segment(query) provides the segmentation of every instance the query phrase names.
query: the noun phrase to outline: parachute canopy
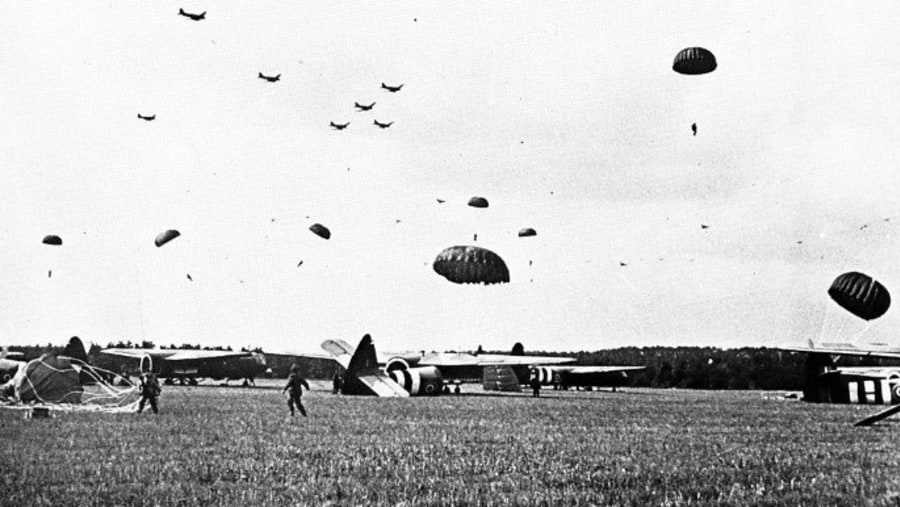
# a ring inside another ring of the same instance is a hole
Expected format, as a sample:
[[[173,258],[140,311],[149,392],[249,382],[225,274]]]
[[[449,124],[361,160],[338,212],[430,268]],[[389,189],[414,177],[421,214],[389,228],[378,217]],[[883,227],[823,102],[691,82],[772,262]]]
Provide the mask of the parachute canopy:
[[[309,230],[321,237],[327,240],[330,239],[331,234],[328,228],[318,223],[315,223],[309,227]]]
[[[168,230],[156,236],[155,244],[158,248],[181,235],[180,232],[176,230]]]
[[[690,47],[682,50],[676,55],[673,65],[673,70],[679,73],[689,75],[697,75],[709,73],[715,70],[717,67],[715,56],[709,51],[700,47]]]
[[[487,284],[508,283],[510,278],[508,269],[502,258],[490,250],[473,246],[454,246],[445,249],[437,256],[433,264],[433,269],[448,280],[455,283],[482,283]]]
[[[53,235],[48,235],[43,238],[42,243],[44,244],[51,245],[55,245],[57,246],[62,245],[62,240],[59,236]]]
[[[866,274],[855,272],[848,272],[837,277],[829,288],[828,292],[832,299],[839,305],[856,316],[866,320],[876,319],[883,315],[890,307],[890,294],[883,285]]]
[[[59,403],[80,403],[83,389],[79,379],[79,373],[72,365],[68,358],[49,355],[45,355],[31,361],[14,377],[15,396],[22,402]]]
[[[482,197],[474,196],[468,201],[468,205],[472,207],[479,208],[488,208],[489,204],[486,198]]]
[[[532,228],[523,228],[518,232],[518,236],[521,237],[527,237],[536,236],[536,231]]]

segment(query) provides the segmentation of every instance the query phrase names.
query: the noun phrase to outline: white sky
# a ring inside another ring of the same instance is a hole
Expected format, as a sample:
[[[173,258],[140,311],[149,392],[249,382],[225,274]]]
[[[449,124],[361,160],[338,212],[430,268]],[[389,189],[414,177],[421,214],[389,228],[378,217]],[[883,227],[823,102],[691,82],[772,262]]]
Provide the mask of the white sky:
[[[896,2],[643,2],[637,5],[612,2],[236,2],[208,4],[191,2],[0,2],[0,179],[5,190],[0,205],[0,343],[63,343],[72,334],[101,344],[123,339],[314,352],[325,338],[355,340],[370,332],[381,349],[507,349],[517,340],[532,350],[590,350],[630,345],[768,346],[799,343],[818,333],[830,281],[848,269],[870,273],[891,289],[900,286],[898,263],[900,107],[900,5]],[[473,236],[507,262],[512,283],[490,287],[452,284],[433,272],[431,262],[444,247],[472,243]],[[670,69],[677,51],[699,45],[715,53],[720,67],[708,76],[681,76]],[[160,249],[152,245],[156,234],[172,227],[183,235]],[[332,229],[330,242],[306,230],[315,221]],[[465,206],[473,194],[489,198],[486,211]],[[176,15],[180,6],[189,12],[209,11],[199,23]],[[46,233],[63,237],[61,248],[40,244]],[[353,102],[378,102],[372,112],[355,112]],[[283,75],[274,85],[257,79],[257,72]],[[406,85],[397,95],[379,89],[380,83]],[[535,227],[538,237],[517,238],[522,227]],[[329,121],[352,123],[346,131],[328,129]],[[375,129],[372,120],[396,122],[388,130]],[[153,123],[137,120],[136,114],[158,115]]]

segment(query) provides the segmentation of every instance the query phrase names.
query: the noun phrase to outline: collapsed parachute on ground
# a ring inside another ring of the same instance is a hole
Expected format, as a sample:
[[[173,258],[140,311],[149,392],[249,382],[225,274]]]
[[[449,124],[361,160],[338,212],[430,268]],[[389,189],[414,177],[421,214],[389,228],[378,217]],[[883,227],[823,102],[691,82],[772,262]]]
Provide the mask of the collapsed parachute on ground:
[[[62,245],[62,240],[59,236],[53,235],[48,235],[43,238],[42,243],[44,244],[57,246]]]
[[[327,240],[330,239],[331,234],[328,228],[318,223],[316,223],[309,227],[309,230],[321,237]]]
[[[68,358],[50,355],[46,355],[28,362],[24,368],[20,368],[12,381],[16,399],[22,402],[59,403],[80,403],[83,390],[79,377],[79,373]]]
[[[510,279],[508,268],[502,258],[490,250],[473,246],[453,246],[442,251],[436,258],[433,264],[433,269],[448,280],[455,283],[462,284],[466,283],[487,284],[508,283]]]
[[[523,228],[518,232],[518,236],[521,237],[529,237],[536,236],[536,231],[532,228]]]
[[[697,75],[709,73],[713,71],[717,68],[717,63],[714,55],[709,51],[700,47],[691,47],[681,50],[676,56],[673,65],[673,70],[681,74],[692,75]]]
[[[155,242],[155,246],[159,247],[180,236],[180,232],[176,230],[168,230],[156,236]]]
[[[472,207],[479,208],[488,208],[489,204],[486,198],[482,197],[474,196],[468,201],[468,205]]]
[[[853,314],[865,320],[872,320],[880,317],[890,308],[890,294],[882,284],[865,274],[856,272],[848,272],[837,277],[827,292],[837,304]]]

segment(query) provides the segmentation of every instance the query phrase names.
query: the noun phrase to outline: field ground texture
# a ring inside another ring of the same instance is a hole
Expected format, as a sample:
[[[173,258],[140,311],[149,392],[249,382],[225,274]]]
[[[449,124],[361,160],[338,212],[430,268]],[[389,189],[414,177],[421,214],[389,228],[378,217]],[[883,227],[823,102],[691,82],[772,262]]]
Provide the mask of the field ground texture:
[[[438,505],[681,505],[710,504],[897,505],[900,500],[900,422],[890,421],[871,428],[853,428],[851,422],[875,411],[872,407],[817,405],[775,400],[758,392],[628,389],[618,392],[545,392],[539,400],[526,394],[490,395],[471,385],[472,395],[400,399],[332,396],[323,382],[303,398],[311,417],[289,419],[280,384],[256,388],[166,387],[161,398],[161,415],[61,413],[50,419],[24,419],[22,411],[0,410],[0,488],[3,504],[16,505],[249,505]]]

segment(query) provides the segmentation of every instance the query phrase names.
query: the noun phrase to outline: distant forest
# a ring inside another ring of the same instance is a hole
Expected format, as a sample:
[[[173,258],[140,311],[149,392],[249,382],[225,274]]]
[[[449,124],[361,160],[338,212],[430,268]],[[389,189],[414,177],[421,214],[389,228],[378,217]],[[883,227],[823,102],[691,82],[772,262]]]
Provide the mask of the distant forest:
[[[576,358],[579,365],[623,365],[646,366],[645,370],[630,372],[627,385],[637,387],[705,389],[764,390],[802,390],[806,354],[786,352],[767,348],[724,349],[705,347],[625,347],[598,351],[562,352],[526,351],[530,355],[563,356]],[[842,357],[838,364],[844,366],[900,366],[900,360],[895,360],[864,357]],[[319,360],[301,361],[299,363],[309,378],[330,378],[335,368]],[[48,352],[61,352],[62,347],[47,345],[43,346],[10,346],[10,351],[22,351],[27,361]],[[110,343],[106,347],[134,348],[155,346],[152,342],[145,341],[141,343],[122,342]],[[199,345],[184,344],[165,348],[181,348],[202,349]],[[92,359],[101,348],[94,344],[88,354]],[[203,347],[202,350],[232,350],[224,347]],[[491,353],[509,354],[509,351],[485,351]]]

